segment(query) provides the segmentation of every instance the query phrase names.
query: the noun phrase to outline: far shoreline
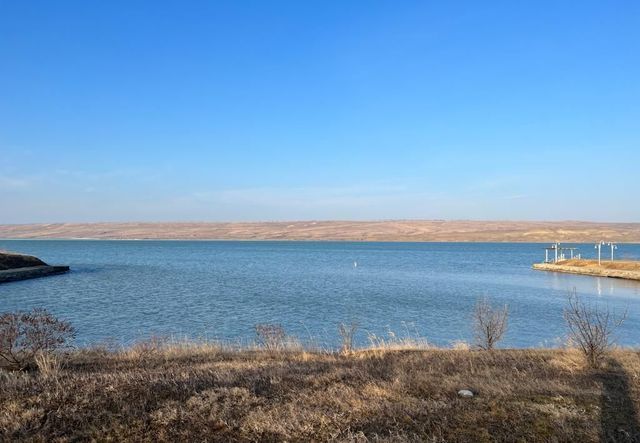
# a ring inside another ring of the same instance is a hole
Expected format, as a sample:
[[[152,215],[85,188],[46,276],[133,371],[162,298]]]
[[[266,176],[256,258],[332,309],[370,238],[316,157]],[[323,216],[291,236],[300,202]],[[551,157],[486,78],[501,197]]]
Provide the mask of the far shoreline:
[[[7,240],[46,239],[54,240],[193,241],[209,241],[330,242],[447,243],[587,243],[603,241],[625,244],[640,244],[640,223],[626,223],[571,221],[509,221],[431,220],[385,220],[381,221],[294,221],[260,222],[141,222],[9,224],[0,224],[0,238]]]
[[[267,239],[201,238],[187,239],[189,238],[141,238],[137,239],[131,238],[77,238],[69,237],[51,238],[47,237],[37,238],[22,238],[14,237],[12,238],[0,238],[0,241],[81,241],[104,242],[114,241],[121,242],[197,242],[258,243],[334,243],[343,244],[350,243],[407,244],[516,244],[545,245],[553,242],[551,240],[545,241],[529,241],[507,240],[486,241],[466,240],[447,241],[445,240],[431,241],[427,240],[423,241],[419,240],[352,240],[330,239]],[[562,243],[569,244],[590,244],[593,242],[587,241],[568,241]],[[640,245],[640,241],[634,242],[615,242],[621,245]]]

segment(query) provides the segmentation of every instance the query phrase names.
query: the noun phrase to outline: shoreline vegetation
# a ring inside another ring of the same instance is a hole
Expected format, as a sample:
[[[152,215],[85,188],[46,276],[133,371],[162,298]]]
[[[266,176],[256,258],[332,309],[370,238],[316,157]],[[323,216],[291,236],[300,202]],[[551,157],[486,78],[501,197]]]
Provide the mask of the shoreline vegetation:
[[[0,354],[6,365],[0,367],[0,441],[268,441],[387,441],[446,441],[459,442],[522,441],[535,442],[558,441],[638,441],[640,434],[637,411],[640,406],[640,358],[638,351],[613,347],[612,334],[625,318],[584,303],[573,292],[564,313],[572,346],[553,349],[495,349],[507,328],[508,307],[493,307],[486,298],[479,300],[472,317],[476,333],[474,346],[459,342],[451,349],[433,347],[418,337],[369,337],[370,346],[359,348],[353,346],[358,324],[340,324],[337,331],[343,344],[340,350],[307,349],[276,324],[255,325],[256,342],[242,349],[211,341],[196,342],[150,339],[126,348],[103,346],[75,349],[67,348],[75,333],[73,326],[42,309],[0,315]],[[18,364],[10,370],[5,362]]]
[[[185,240],[277,240],[431,242],[542,242],[557,241],[573,243],[587,243],[605,238],[619,243],[640,243],[640,223],[609,223],[566,221],[559,222],[428,220],[387,220],[383,221],[314,221],[209,223],[201,222],[179,223],[144,222],[112,223],[69,223],[0,225],[0,239],[38,239]]]
[[[615,261],[602,261],[599,265],[597,260],[573,259],[559,261],[558,263],[538,263],[533,265],[533,269],[545,271],[568,273],[593,276],[616,278],[640,281],[640,261],[617,260]]]

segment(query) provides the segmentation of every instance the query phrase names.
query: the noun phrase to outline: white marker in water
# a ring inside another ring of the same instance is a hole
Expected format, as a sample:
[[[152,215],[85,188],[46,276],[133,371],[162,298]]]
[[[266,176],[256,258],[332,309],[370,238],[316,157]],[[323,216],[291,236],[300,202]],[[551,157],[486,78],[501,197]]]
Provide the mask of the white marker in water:
[[[598,265],[601,265],[601,248],[605,243],[602,241],[601,241],[595,245],[595,249],[597,249],[598,253]]]
[[[357,261],[354,261],[353,266],[355,268],[357,268],[358,264]]]

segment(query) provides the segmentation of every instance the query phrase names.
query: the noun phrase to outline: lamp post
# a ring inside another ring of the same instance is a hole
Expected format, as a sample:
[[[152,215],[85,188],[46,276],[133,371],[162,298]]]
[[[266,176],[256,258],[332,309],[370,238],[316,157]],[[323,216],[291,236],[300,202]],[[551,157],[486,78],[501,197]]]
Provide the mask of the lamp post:
[[[609,242],[608,245],[611,249],[611,260],[613,263],[614,259],[614,250],[617,249],[617,245],[615,243],[611,242]]]

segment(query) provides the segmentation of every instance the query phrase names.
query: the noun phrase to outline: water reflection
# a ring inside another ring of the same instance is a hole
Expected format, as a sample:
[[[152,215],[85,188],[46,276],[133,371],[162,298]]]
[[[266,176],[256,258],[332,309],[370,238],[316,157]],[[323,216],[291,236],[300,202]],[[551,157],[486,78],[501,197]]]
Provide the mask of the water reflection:
[[[576,289],[578,293],[584,294],[616,296],[640,296],[640,282],[636,281],[604,277],[579,275],[563,273],[548,272],[549,277],[550,287],[559,291]]]

